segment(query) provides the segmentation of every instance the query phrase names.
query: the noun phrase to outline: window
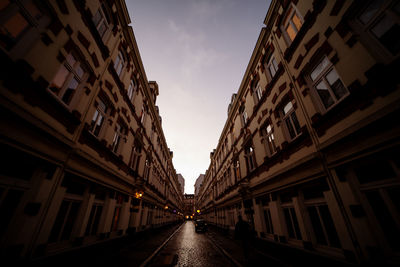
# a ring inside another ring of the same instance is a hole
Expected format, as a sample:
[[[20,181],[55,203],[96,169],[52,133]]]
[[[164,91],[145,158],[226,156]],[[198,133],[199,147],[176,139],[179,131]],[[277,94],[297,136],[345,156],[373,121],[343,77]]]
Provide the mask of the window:
[[[123,197],[122,195],[117,195],[115,208],[114,210],[114,214],[112,220],[111,229],[110,227],[110,232],[116,231],[118,229],[119,219],[120,221],[122,207]]]
[[[95,203],[93,204],[91,209],[90,214],[86,228],[85,233],[85,235],[96,235],[101,217],[102,212],[104,203],[99,202],[101,203]]]
[[[265,146],[266,151],[268,156],[270,156],[276,152],[275,137],[274,138],[273,128],[271,124],[268,124],[261,130],[262,140]]]
[[[303,23],[303,21],[299,13],[294,5],[291,5],[284,20],[283,21],[282,27],[283,27],[284,34],[289,44],[290,43],[295,39],[295,38]]]
[[[256,168],[256,163],[254,149],[252,144],[247,144],[244,150],[245,152],[246,163],[248,171],[249,172],[250,172]]]
[[[264,211],[264,217],[265,227],[266,233],[272,234],[274,233],[272,221],[271,216],[270,210],[269,208],[265,208]]]
[[[378,47],[381,47],[392,56],[397,55],[400,50],[400,41],[398,37],[400,34],[400,3],[397,1],[372,0],[363,8],[362,8],[355,21],[356,25],[356,30],[358,30],[361,35],[365,34],[367,39],[364,40],[367,45],[370,40],[377,44]],[[372,47],[376,47],[374,46],[372,43]]]
[[[104,4],[103,3],[95,14],[93,18],[93,23],[94,23],[99,34],[102,38],[104,37],[107,31],[110,28],[109,23],[110,25],[110,20],[106,11]]]
[[[252,90],[254,95],[255,103],[256,104],[261,100],[263,93],[263,91],[259,82],[260,81],[256,81],[254,82],[253,83]]]
[[[243,111],[241,114],[241,117],[243,126],[245,126],[247,124],[248,118],[247,112],[244,110]]]
[[[301,131],[299,123],[297,119],[297,117],[291,101],[290,101],[283,107],[282,111],[283,115],[283,120],[290,139],[291,140],[300,135]]]
[[[339,238],[332,218],[327,205],[322,203],[321,205],[309,206],[307,209],[313,229],[315,235],[316,241],[318,244],[330,246],[339,248],[341,247]]]
[[[133,96],[136,90],[136,82],[132,79],[131,79],[129,87],[127,93],[130,100],[134,99],[133,98]]]
[[[64,199],[59,210],[51,232],[49,238],[49,242],[57,242],[70,239],[72,233],[73,227],[77,218],[79,209],[80,209],[81,201],[74,200],[70,199]]]
[[[69,53],[66,58],[65,62],[61,66],[52,81],[50,87],[50,91],[60,99],[63,103],[67,105],[71,105],[72,101],[77,93],[77,91],[81,84],[83,84],[87,75],[80,61],[71,53]]]
[[[149,154],[146,158],[145,163],[145,167],[143,177],[145,181],[148,181],[151,167],[151,160]]]
[[[283,210],[289,238],[291,238],[301,240],[302,238],[300,230],[299,225],[295,211],[293,207],[284,207]]]
[[[121,140],[126,132],[125,128],[118,123],[116,125],[116,129],[114,135],[112,145],[112,151],[115,153],[117,153],[120,146]]]
[[[103,124],[106,117],[107,111],[108,113],[108,108],[106,104],[100,99],[98,101],[98,105],[92,119],[89,130],[91,132],[96,136],[99,136],[99,134]]]
[[[146,115],[147,108],[146,108],[144,104],[142,107],[140,118],[140,122],[143,124],[145,123]]]
[[[340,101],[346,97],[349,93],[343,84],[341,80],[333,66],[326,56],[325,56],[313,70],[310,75],[312,86],[315,90],[319,99],[323,106],[324,110],[328,110]]]
[[[278,64],[274,56],[272,55],[269,60],[267,66],[268,72],[270,76],[270,79],[274,78],[274,77],[276,74],[278,70],[279,69]]]
[[[36,27],[39,23],[39,20],[44,16],[37,7],[32,1],[16,1],[2,0],[0,6],[0,43],[4,48],[8,49],[12,48],[15,44],[32,26]]]
[[[119,51],[114,64],[114,69],[115,69],[118,76],[121,76],[121,74],[125,64],[125,59],[123,53],[120,51]]]
[[[132,149],[132,151],[130,163],[130,167],[134,170],[136,171],[138,167],[140,160],[142,147],[140,146],[142,145],[136,144],[135,145]]]

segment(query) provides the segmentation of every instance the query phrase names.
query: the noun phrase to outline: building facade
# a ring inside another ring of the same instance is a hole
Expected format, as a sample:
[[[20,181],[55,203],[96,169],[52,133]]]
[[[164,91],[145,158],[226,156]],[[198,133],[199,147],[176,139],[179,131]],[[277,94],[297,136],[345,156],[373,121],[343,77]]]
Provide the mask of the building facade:
[[[184,211],[183,213],[185,218],[188,219],[193,219],[194,213],[195,215],[194,208],[194,194],[184,194]]]
[[[195,197],[198,195],[200,188],[204,179],[204,174],[200,174],[198,178],[196,180],[194,186],[194,193]]]
[[[183,207],[183,199],[172,162],[173,153],[169,150],[163,132],[156,100],[158,93],[158,84],[147,79],[133,32],[125,2],[121,0],[99,1],[2,1],[0,7],[0,107],[1,111],[0,130],[1,161],[0,165],[0,253],[2,257],[23,258],[38,258],[123,236],[128,234],[171,223],[181,219],[180,215]]]
[[[185,186],[185,181],[184,177],[180,174],[177,174],[177,178],[179,183],[180,189],[182,194],[184,194],[185,190],[184,192]]]
[[[398,193],[400,189],[399,140],[399,112],[400,104],[399,75],[399,1],[328,1],[324,0],[304,1],[282,1],[272,0],[257,42],[239,89],[232,97],[228,110],[228,117],[216,148],[210,155],[211,161],[196,201],[208,222],[233,230],[239,214],[250,222],[258,238],[273,244],[278,244],[345,262],[362,263],[399,263],[400,213]]]

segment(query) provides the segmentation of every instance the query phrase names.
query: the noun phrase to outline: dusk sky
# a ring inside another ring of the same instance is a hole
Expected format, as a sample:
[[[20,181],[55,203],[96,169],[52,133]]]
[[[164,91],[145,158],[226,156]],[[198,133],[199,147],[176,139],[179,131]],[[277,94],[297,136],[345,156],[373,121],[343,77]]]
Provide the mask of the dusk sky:
[[[210,163],[210,152],[216,147],[227,117],[227,110],[232,94],[237,92],[264,21],[270,0],[126,0],[127,6],[131,17],[132,25],[149,82],[155,80],[158,84],[160,93],[156,103],[159,107],[162,118],[162,125],[168,146],[174,153],[173,162],[177,173],[181,173],[185,179],[185,193],[194,193],[194,182],[200,174],[204,174]]]

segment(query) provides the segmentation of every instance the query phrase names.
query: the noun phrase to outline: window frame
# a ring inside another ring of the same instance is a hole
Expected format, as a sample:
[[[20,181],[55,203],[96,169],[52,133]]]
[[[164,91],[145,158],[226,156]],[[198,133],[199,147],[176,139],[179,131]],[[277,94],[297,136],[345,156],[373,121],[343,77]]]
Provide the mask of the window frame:
[[[295,5],[291,2],[288,8],[280,26],[282,32],[287,45],[290,45],[295,39],[298,33],[302,27],[304,23],[304,20],[302,16]],[[290,36],[290,35],[287,31],[287,27],[289,24],[291,25],[293,30],[295,30],[295,34],[292,40]],[[296,23],[293,22],[292,19],[295,14],[298,17],[301,24],[299,29],[296,27]]]
[[[262,140],[263,144],[264,142],[264,147],[266,152],[269,157],[276,153],[277,151],[277,147],[275,143],[274,126],[269,122],[262,127],[260,132]],[[269,126],[271,130],[269,131],[268,132],[268,128]],[[271,137],[272,135],[272,139]]]
[[[121,77],[123,73],[123,71],[125,67],[126,59],[124,53],[120,50],[118,50],[118,53],[115,59],[114,65],[114,69],[119,77]]]
[[[281,112],[282,118],[282,122],[284,125],[284,129],[285,135],[289,141],[292,141],[302,134],[301,127],[297,117],[295,109],[292,100],[289,101],[285,102],[287,104],[283,105],[282,104]],[[294,130],[295,136],[291,137],[291,132],[287,125],[286,121],[289,121],[291,125],[291,128]],[[289,104],[290,102],[292,106],[285,114],[284,108],[285,109]],[[292,115],[293,113],[295,117],[298,125],[298,127],[297,128],[293,119]]]
[[[324,114],[333,108],[350,95],[350,93],[345,84],[339,75],[333,63],[329,59],[325,54],[313,67],[309,73],[307,77],[307,82],[312,90],[311,89],[312,94],[312,98],[316,104],[318,110]],[[335,72],[338,78],[335,82],[339,80],[343,88],[346,91],[339,100],[332,89],[333,86],[328,81],[327,77],[331,72]],[[322,99],[317,90],[317,85],[321,83],[322,81],[327,88],[327,90],[329,93],[330,97],[334,102],[328,107],[326,107]],[[321,63],[326,59],[328,63],[313,80],[311,76],[312,74]]]
[[[93,16],[92,20],[96,28],[96,29],[100,36],[103,41],[107,40],[108,39],[112,24],[110,19],[106,17],[108,17],[109,16],[107,12],[107,7],[103,4],[105,3],[101,3],[95,14]],[[101,26],[101,25],[105,25],[105,29],[102,35],[99,30]],[[97,14],[100,14],[100,20],[96,23],[94,19]]]
[[[116,126],[116,128],[114,132],[113,140],[111,144],[111,151],[116,154],[119,154],[121,150],[122,146],[123,140],[126,136],[126,128],[124,124],[120,122],[117,122],[115,128]]]
[[[82,93],[82,89],[86,83],[89,76],[89,72],[88,68],[84,62],[74,51],[70,51],[65,58],[64,62],[60,66],[51,83],[48,88],[48,91],[62,104],[69,109],[73,108],[79,103],[80,97],[79,97]],[[68,72],[64,78],[61,88],[60,86],[56,93],[53,89],[53,82],[62,70],[62,68]],[[66,95],[69,88],[68,87],[73,80],[74,80],[78,83],[72,94],[68,103],[66,103],[63,99]],[[75,61],[72,65],[68,61],[68,57],[71,55]],[[76,69],[80,68],[83,72],[82,76],[80,76]]]
[[[392,54],[371,31],[371,30],[385,15],[392,16],[393,19],[399,23],[400,15],[391,9],[399,2],[392,0],[386,0],[373,16],[364,24],[359,17],[363,14],[363,13],[374,0],[362,2],[363,6],[357,6],[353,9],[356,10],[352,15],[352,19],[349,20],[349,24],[352,28],[358,35],[361,42],[367,49],[379,62],[388,63],[395,59],[399,57],[400,51],[395,55]]]
[[[99,98],[98,101],[97,106],[95,109],[95,113],[94,111],[93,116],[89,126],[89,132],[98,138],[100,138],[102,135],[104,127],[102,126],[107,125],[103,122],[107,121],[108,117],[109,114],[111,109],[103,99]],[[95,133],[98,120],[100,116],[98,115],[101,115],[103,119],[100,126],[97,134]],[[103,103],[105,107],[104,111],[101,107],[101,104],[99,102]],[[95,121],[95,124],[92,123]],[[96,120],[95,118],[96,116]]]

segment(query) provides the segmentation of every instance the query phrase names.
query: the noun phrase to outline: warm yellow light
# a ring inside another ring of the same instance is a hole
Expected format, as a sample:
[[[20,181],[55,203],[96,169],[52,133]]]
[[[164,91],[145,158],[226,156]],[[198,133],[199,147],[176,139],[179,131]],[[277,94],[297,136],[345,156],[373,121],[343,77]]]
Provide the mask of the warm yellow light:
[[[135,198],[139,199],[142,198],[143,194],[143,192],[136,192],[135,194]]]
[[[193,216],[190,216],[191,219],[193,219]]]
[[[167,204],[164,208],[164,209],[168,209],[169,208]]]
[[[190,218],[188,217],[190,216],[186,216],[186,219]]]
[[[200,210],[198,208],[197,213],[200,213]]]

